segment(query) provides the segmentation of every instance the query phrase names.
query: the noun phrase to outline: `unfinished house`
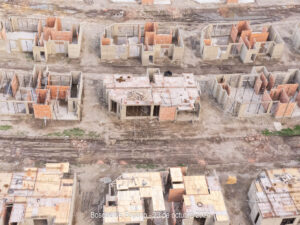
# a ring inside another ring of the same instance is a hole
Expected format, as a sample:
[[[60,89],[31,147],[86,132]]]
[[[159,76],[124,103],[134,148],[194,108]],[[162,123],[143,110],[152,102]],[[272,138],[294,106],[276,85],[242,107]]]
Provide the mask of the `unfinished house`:
[[[215,3],[224,4],[242,4],[251,3],[255,3],[255,0],[193,0],[195,1],[202,4],[204,3],[207,4]]]
[[[179,28],[176,27],[172,28],[163,24],[148,22],[144,24],[114,24],[106,28],[100,39],[100,54],[101,60],[109,61],[122,60],[127,60],[132,58],[141,59],[143,66],[146,66],[156,64],[164,64],[168,63],[179,64],[183,61],[184,51],[184,43]]]
[[[202,30],[200,40],[200,54],[204,60],[224,60],[237,57],[244,63],[253,63],[257,57],[267,56],[272,59],[280,59],[283,53],[284,47],[284,42],[277,31],[273,26],[253,27],[251,28],[248,21],[241,21],[236,24],[213,24],[209,25]]]
[[[74,211],[76,192],[76,174],[73,175],[69,173],[69,163],[48,163],[45,168],[25,168],[23,172],[4,173],[4,172],[0,173],[0,225],[72,225]]]
[[[262,66],[258,67],[253,67],[253,68],[250,74],[230,74],[213,76],[209,79],[205,78],[200,82],[203,89],[209,86],[210,94],[212,95],[225,111],[239,117],[245,117],[269,115],[276,117],[274,118],[293,117],[300,116],[300,94],[299,90],[300,78],[300,70],[296,69],[291,69],[286,72],[274,71],[276,72],[269,72],[265,67]]]
[[[171,4],[173,0],[111,0],[112,2],[117,3],[139,3],[143,5],[166,5]]]
[[[176,225],[229,225],[230,223],[221,188],[217,175],[215,173],[207,176],[201,175],[186,175],[186,168],[170,168],[168,180],[168,202],[171,203],[170,208],[170,225]]]
[[[119,75],[109,75],[104,78],[102,82],[101,92],[101,96],[103,100],[108,107],[108,111],[118,116],[121,120],[130,119],[153,118],[157,118],[161,121],[188,120],[198,120],[200,116],[200,96],[196,81],[195,80],[193,74],[183,74],[180,76],[172,76],[172,72],[167,71],[163,74],[161,74],[159,69],[152,68],[147,70],[147,75],[145,76]]]
[[[35,61],[47,61],[51,55],[64,55],[70,58],[79,58],[80,54],[83,34],[79,25],[73,25],[69,31],[62,31],[62,21],[58,18],[48,18],[45,20],[17,18],[11,18],[9,21],[1,22],[0,27],[1,32],[0,39],[0,51],[11,53],[12,52],[23,52],[32,53]]]
[[[128,224],[141,225],[153,224],[158,225],[167,225],[167,219],[164,215],[166,214],[166,210],[163,192],[164,192],[164,188],[160,172],[146,172],[142,173],[124,173],[109,185],[109,189],[103,209],[104,216],[103,221],[103,225],[124,225]]]
[[[292,38],[294,49],[299,52],[300,52],[300,23],[298,23],[295,28],[293,32]]]
[[[4,70],[0,70],[0,115],[30,115],[37,119],[64,120],[80,120],[81,116],[81,102],[83,87],[83,77],[81,72],[72,71],[70,74],[61,74],[50,72],[46,66],[39,66],[35,65],[32,74],[24,71]]]
[[[278,169],[264,170],[260,172],[256,180],[252,182],[248,194],[249,199],[248,203],[251,210],[250,216],[251,220],[254,225],[298,225],[300,222],[300,168],[285,168],[283,169]]]

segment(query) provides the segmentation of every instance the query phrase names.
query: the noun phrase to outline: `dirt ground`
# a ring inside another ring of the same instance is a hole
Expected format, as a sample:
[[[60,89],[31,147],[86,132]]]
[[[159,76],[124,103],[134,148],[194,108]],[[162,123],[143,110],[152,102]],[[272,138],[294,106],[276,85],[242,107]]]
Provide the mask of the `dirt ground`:
[[[161,71],[170,70],[175,73],[190,72],[196,76],[210,74],[250,72],[253,65],[244,65],[237,59],[220,62],[203,62],[199,57],[199,37],[202,28],[209,23],[220,22],[232,22],[240,20],[251,20],[251,24],[260,26],[272,24],[279,32],[286,44],[283,58],[279,61],[264,59],[257,60],[254,65],[265,65],[269,71],[287,70],[293,68],[299,68],[300,55],[294,51],[291,40],[293,30],[300,17],[300,0],[284,2],[283,1],[257,0],[255,4],[229,7],[224,5],[201,5],[192,0],[183,1],[175,0],[172,6],[158,6],[144,7],[138,4],[114,4],[106,0],[80,0],[72,1],[52,0],[12,0],[0,2],[0,17],[2,21],[12,16],[25,16],[37,18],[56,15],[63,18],[64,27],[73,23],[80,23],[84,31],[84,40],[81,58],[74,61],[63,57],[51,58],[48,63],[50,71],[67,72],[78,69],[84,73],[84,89],[82,121],[78,122],[39,121],[32,118],[1,116],[0,125],[11,125],[11,130],[0,130],[0,170],[7,171],[20,170],[25,166],[41,166],[46,162],[70,161],[72,172],[78,173],[79,183],[79,194],[76,206],[75,225],[101,224],[100,220],[90,219],[90,212],[97,210],[103,201],[107,186],[100,178],[108,177],[113,180],[125,171],[165,170],[169,166],[188,166],[191,173],[202,174],[209,170],[216,170],[220,178],[227,207],[232,225],[251,225],[248,217],[247,194],[249,186],[260,170],[267,168],[300,166],[300,137],[265,137],[260,132],[265,129],[274,130],[274,117],[236,118],[223,112],[217,103],[211,98],[205,95],[201,96],[202,113],[199,122],[167,122],[161,123],[156,120],[146,121],[142,120],[122,122],[108,113],[98,96],[100,79],[104,74],[125,73],[141,75],[147,71],[138,60],[116,63],[101,62],[99,58],[99,38],[105,27],[116,22],[133,22],[158,21],[181,27],[185,42],[185,60],[181,67],[170,65],[159,66]],[[0,68],[18,69],[32,71],[34,63],[31,55],[0,53]],[[67,137],[48,136],[71,128],[80,128],[86,132],[84,136],[74,139]],[[300,118],[278,120],[285,128],[300,124]],[[237,176],[237,183],[232,185],[225,184],[229,175]]]

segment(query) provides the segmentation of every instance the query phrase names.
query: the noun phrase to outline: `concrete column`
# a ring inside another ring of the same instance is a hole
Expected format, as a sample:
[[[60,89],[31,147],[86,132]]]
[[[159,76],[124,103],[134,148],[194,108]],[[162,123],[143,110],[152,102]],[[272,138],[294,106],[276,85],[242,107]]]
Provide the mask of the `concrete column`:
[[[126,110],[127,106],[125,105],[121,105],[120,111],[120,115],[119,116],[121,120],[125,120],[126,118]]]
[[[151,120],[153,117],[154,107],[153,103],[151,106],[150,116]]]
[[[108,98],[108,111],[111,112],[111,101],[109,97]]]
[[[237,111],[238,111],[238,117],[244,117],[244,113],[246,108],[246,104],[242,104],[240,103],[236,106],[239,107]]]
[[[26,102],[25,106],[26,110],[26,114],[29,114],[29,109],[28,102]]]
[[[268,107],[267,112],[268,113],[272,112],[271,111],[271,109],[273,105],[273,101],[271,101]]]

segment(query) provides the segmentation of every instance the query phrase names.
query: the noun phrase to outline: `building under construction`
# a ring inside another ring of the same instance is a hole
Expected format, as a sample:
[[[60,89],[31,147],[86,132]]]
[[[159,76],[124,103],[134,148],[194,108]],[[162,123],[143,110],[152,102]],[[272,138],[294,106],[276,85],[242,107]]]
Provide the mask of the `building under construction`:
[[[170,224],[173,225],[229,225],[230,222],[220,184],[218,178],[215,173],[206,176],[202,175],[187,175],[187,168],[181,168],[170,168],[169,171],[155,172],[124,173],[109,185],[108,194],[107,194],[103,210],[104,214],[103,225],[116,224],[121,225],[130,224],[136,224],[145,225],[149,224],[164,225]]]
[[[146,225],[152,223],[158,225],[167,225],[168,221],[166,216],[166,208],[164,198],[164,188],[160,172],[146,172],[142,173],[124,173],[109,185],[109,189],[103,209],[104,214],[103,223],[104,225],[115,224],[121,225],[130,224],[135,224]]]
[[[293,117],[300,116],[300,93],[299,89],[300,79],[300,70],[296,69],[291,69],[285,72],[277,71],[273,72],[269,72],[266,67],[261,66],[253,68],[250,74],[230,74],[212,75],[210,78],[204,77],[200,79],[202,91],[212,95],[225,111],[239,117],[245,117],[269,115],[276,117],[274,118]]]
[[[146,76],[135,76],[128,74],[108,75],[102,80],[101,97],[107,106],[110,113],[118,116],[121,120],[130,119],[156,118],[161,121],[190,120],[198,120],[200,116],[200,94],[198,86],[193,74],[183,74],[180,76],[173,75],[171,71],[167,71],[163,74],[161,74],[159,69],[153,68],[148,68]]]
[[[76,174],[73,175],[69,173],[69,163],[48,163],[45,168],[24,168],[24,172],[14,172],[12,173],[0,172],[0,225],[45,225],[49,224],[72,225],[74,213],[76,192]]]
[[[62,21],[58,18],[37,19],[23,18],[12,17],[7,21],[0,22],[0,51],[11,53],[14,52],[21,52],[32,53],[35,61],[47,61],[51,55],[55,56],[57,54],[64,55],[70,58],[79,58],[80,54],[83,34],[79,25],[74,25],[68,30],[63,31]]]
[[[255,3],[255,0],[193,0],[195,1],[202,4],[211,4],[215,3],[222,4],[244,4]]]
[[[100,39],[100,54],[101,60],[109,61],[122,60],[127,60],[131,58],[141,59],[143,66],[158,64],[167,64],[165,63],[179,64],[183,61],[184,53],[184,41],[181,35],[179,28],[175,27],[170,27],[164,24],[148,22],[144,24],[114,24],[106,28]]]
[[[284,168],[282,169],[274,169],[261,171],[256,179],[251,184],[248,194],[248,203],[251,210],[250,217],[253,224],[256,225],[295,225],[300,223],[300,215],[299,211],[300,207],[300,168]]]
[[[202,30],[200,40],[200,51],[201,57],[205,60],[224,60],[237,57],[244,63],[253,63],[257,57],[268,56],[272,59],[280,59],[284,50],[284,42],[277,31],[273,26],[254,26],[250,27],[249,21],[241,21],[235,24],[211,24],[207,26]]]
[[[112,2],[117,3],[138,3],[144,5],[167,5],[171,4],[174,0],[111,0]]]
[[[214,170],[211,174],[205,175],[187,175],[187,168],[170,168],[167,185],[168,189],[168,201],[170,204],[170,224],[189,225],[229,225],[230,221],[218,177],[217,176]]]
[[[83,87],[83,77],[81,72],[72,71],[70,74],[60,74],[49,71],[47,66],[41,66],[35,65],[32,73],[25,71],[17,71],[0,69],[0,115],[32,115],[35,119],[66,120],[80,120],[81,116],[81,107]]]

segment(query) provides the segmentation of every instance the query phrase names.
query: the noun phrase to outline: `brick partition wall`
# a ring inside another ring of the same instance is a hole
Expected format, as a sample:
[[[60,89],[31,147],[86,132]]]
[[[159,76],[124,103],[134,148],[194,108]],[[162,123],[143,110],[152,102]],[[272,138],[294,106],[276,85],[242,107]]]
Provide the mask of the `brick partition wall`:
[[[277,88],[278,89],[284,89],[285,91],[288,95],[289,96],[294,96],[296,92],[299,85],[297,84],[280,84],[282,85],[278,85]]]
[[[162,107],[161,105],[159,115],[159,120],[162,121],[174,121],[176,116],[176,107]]]
[[[277,119],[278,118],[285,116],[283,117],[291,117],[294,110],[296,106],[296,103],[294,102],[292,103],[278,103],[278,105],[276,111],[274,115]]]
[[[34,117],[40,119],[45,119],[43,118],[50,119],[52,118],[51,106],[49,105],[41,105],[35,104],[33,105],[34,113]]]
[[[239,3],[239,0],[227,0],[227,4],[238,3]]]
[[[260,78],[258,77],[257,76],[254,86],[254,90],[256,94],[259,94],[262,84],[262,82]]]
[[[12,93],[13,97],[15,97],[17,90],[18,92],[19,85],[19,81],[17,76],[15,74],[11,82]]]
[[[142,4],[145,5],[153,5],[154,4],[154,0],[142,0]]]
[[[68,91],[70,90],[70,87],[68,86],[49,86],[48,84],[47,88],[50,89],[50,93],[51,99],[56,99],[57,97],[57,91],[58,93],[58,99],[66,99]]]
[[[265,111],[267,111],[271,102],[272,102],[272,100],[269,94],[267,94],[269,93],[265,91],[262,97],[262,106],[263,106]]]

